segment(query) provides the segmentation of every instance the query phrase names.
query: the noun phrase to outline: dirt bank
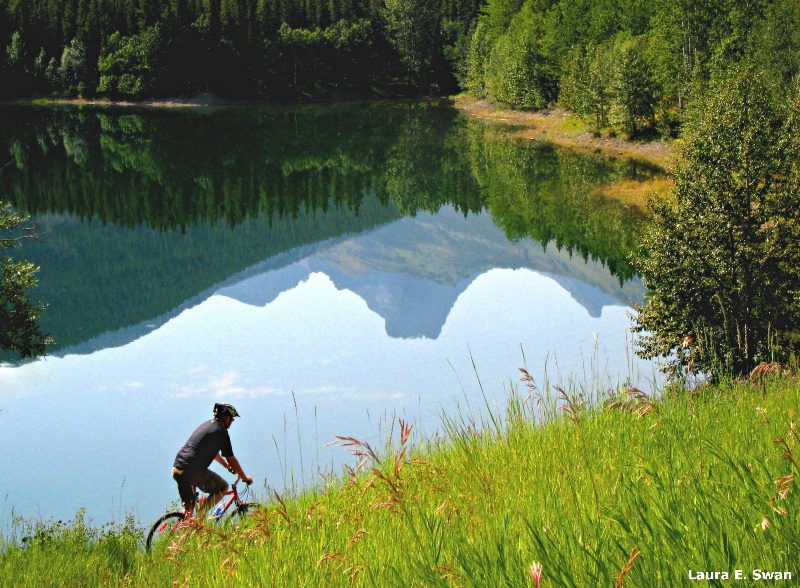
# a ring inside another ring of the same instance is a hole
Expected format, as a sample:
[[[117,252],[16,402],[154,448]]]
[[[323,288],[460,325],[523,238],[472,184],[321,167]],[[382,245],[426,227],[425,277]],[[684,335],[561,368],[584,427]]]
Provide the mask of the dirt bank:
[[[574,115],[562,109],[556,109],[546,112],[531,112],[507,110],[465,95],[460,95],[454,98],[455,106],[468,115],[485,120],[504,122],[510,125],[508,135],[523,138],[541,138],[562,146],[603,153],[611,156],[634,157],[657,165],[665,169],[670,169],[673,149],[671,144],[660,141],[631,141],[623,138],[603,136],[599,137],[588,131],[583,123]]]
[[[620,137],[596,136],[587,130],[585,125],[574,115],[562,109],[556,109],[546,112],[529,112],[504,109],[465,95],[460,95],[454,98],[454,105],[467,115],[483,120],[505,123],[509,126],[498,131],[504,136],[515,138],[542,139],[561,147],[614,157],[635,158],[658,166],[668,171],[672,168],[674,148],[672,144],[659,141],[631,141]],[[648,194],[658,194],[667,190],[673,184],[668,178],[644,182],[627,181],[602,186],[594,193],[639,207],[643,207]]]

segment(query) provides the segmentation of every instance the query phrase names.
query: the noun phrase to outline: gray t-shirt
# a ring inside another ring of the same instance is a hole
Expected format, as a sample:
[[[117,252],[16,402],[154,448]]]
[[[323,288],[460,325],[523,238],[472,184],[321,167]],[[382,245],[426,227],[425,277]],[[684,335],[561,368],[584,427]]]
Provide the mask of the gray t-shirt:
[[[227,459],[233,455],[231,443],[227,429],[217,420],[210,420],[198,426],[178,453],[172,466],[186,473],[196,473],[208,469],[218,452]]]

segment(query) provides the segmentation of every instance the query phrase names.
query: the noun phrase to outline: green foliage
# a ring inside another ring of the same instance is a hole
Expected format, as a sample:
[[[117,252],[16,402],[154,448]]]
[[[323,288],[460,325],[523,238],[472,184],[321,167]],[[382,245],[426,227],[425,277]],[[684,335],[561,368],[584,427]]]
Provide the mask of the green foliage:
[[[595,131],[598,132],[607,125],[612,101],[614,76],[613,60],[610,51],[603,46],[591,45],[585,48],[577,47],[571,51],[562,67],[562,76],[560,81],[559,102],[561,106],[572,110],[584,119],[591,118],[594,123]]]
[[[69,45],[65,47],[61,55],[61,59],[57,71],[56,83],[62,92],[69,95],[83,95],[86,91],[86,79],[89,72],[90,66],[87,60],[86,46],[77,38],[73,38]]]
[[[48,579],[49,569],[61,569],[57,583],[61,586],[76,586],[86,585],[86,579],[95,576],[98,565],[105,569],[105,576],[92,583],[98,585],[118,584],[126,575],[134,570],[140,558],[140,543],[141,531],[132,517],[127,517],[125,524],[94,527],[85,518],[85,512],[81,509],[72,521],[66,523],[61,521],[36,522],[20,520],[15,521],[11,540],[0,548],[0,578],[10,579],[21,564],[27,568],[25,574],[31,583],[17,582],[16,586],[27,586],[37,582],[41,585],[50,585]]]
[[[612,87],[614,102],[626,131],[632,138],[637,134],[639,119],[644,118],[648,127],[653,125],[652,117],[654,113],[654,97],[650,77],[649,66],[644,59],[636,41],[629,41],[615,47],[613,61],[615,65]]]
[[[211,92],[221,97],[303,101],[343,96],[415,95],[421,92],[447,92],[453,88],[453,78],[444,55],[444,45],[464,48],[464,36],[477,12],[479,0],[393,0],[387,4],[373,0],[216,0],[201,2],[174,0],[168,2],[108,0],[33,0],[29,2],[0,2],[0,49],[8,49],[14,57],[14,68],[6,67],[6,51],[0,51],[0,92],[11,97],[29,96],[34,92],[53,92],[68,96],[94,93],[113,98],[150,98]],[[19,56],[21,48],[42,48],[45,57],[33,68],[35,54]],[[445,18],[448,35],[442,34]]]
[[[442,48],[443,56],[450,65],[453,76],[460,87],[466,88],[468,83],[469,67],[469,55],[471,31],[470,27],[471,23],[450,19],[446,17],[442,19],[443,47]]]
[[[674,195],[666,201],[653,203],[653,221],[644,233],[636,264],[650,293],[636,318],[636,330],[640,333],[638,353],[643,357],[667,357],[667,366],[675,375],[688,368],[717,377],[746,373],[762,361],[785,361],[796,348],[800,321],[800,200],[798,188],[798,106],[796,101],[790,115],[770,101],[771,94],[760,76],[751,69],[737,69],[713,82],[687,125]]]
[[[486,3],[472,34],[462,85],[475,96],[523,108],[546,108],[557,101],[587,119],[592,118],[597,131],[609,124],[621,124],[630,136],[655,129],[664,137],[675,137],[685,109],[710,78],[733,64],[756,58],[761,71],[777,82],[773,88],[776,95],[786,97],[800,65],[797,48],[800,41],[800,14],[794,0],[760,0],[744,3],[727,0],[657,2],[653,0],[622,2],[611,0],[529,0],[522,4],[514,0],[494,0]],[[541,93],[542,76],[525,69],[534,54],[538,69],[543,63],[552,91]],[[514,32],[515,21],[525,22]]]
[[[345,93],[362,96],[415,95],[422,91],[445,93],[455,90],[454,80],[476,95],[528,108],[543,108],[555,102],[562,73],[568,81],[576,47],[612,47],[621,39],[641,39],[638,56],[646,66],[663,134],[673,134],[682,111],[709,76],[729,64],[755,56],[761,68],[778,82],[777,90],[785,95],[796,73],[800,22],[796,0],[678,0],[667,2],[652,0],[438,0],[211,0],[202,1],[33,0],[0,3],[0,40],[4,58],[0,73],[0,92],[13,97],[54,92],[70,95],[98,92],[109,97],[147,97],[213,92],[222,96],[284,100],[327,98]],[[331,54],[326,42],[305,43],[300,36],[280,35],[281,26],[313,36],[328,29],[367,22],[368,42],[351,45],[353,51]],[[281,54],[303,53],[303,86],[294,85],[294,74],[283,69]],[[626,71],[629,77],[642,68],[627,52],[612,52],[612,70]],[[150,46],[155,26],[164,39]],[[637,102],[628,92],[624,110]],[[290,38],[300,43],[295,49],[286,45]],[[119,47],[107,45],[115,34]],[[496,96],[486,90],[490,81]]]
[[[563,63],[560,83],[559,104],[572,110],[584,119],[592,119],[597,133],[608,124],[612,115],[621,122],[629,136],[635,136],[642,127],[641,123],[648,127],[654,126],[655,99],[649,66],[640,48],[643,38],[620,40],[613,44],[595,45],[573,48]]]
[[[487,64],[494,41],[489,25],[485,19],[479,19],[469,45],[466,71],[465,86],[471,94],[484,100],[488,94],[486,80]]]
[[[704,3],[682,1],[657,3],[648,37],[647,59],[660,93],[660,97],[667,105],[682,108],[691,100],[693,80],[699,77],[704,57],[707,52],[707,38],[709,33],[708,8]]]
[[[151,95],[161,75],[158,61],[164,51],[165,41],[161,25],[155,25],[140,34],[125,38],[115,31],[103,45],[98,65],[100,76],[97,92],[114,97],[139,97]]]
[[[516,14],[520,12],[524,4],[524,0],[487,0],[482,9],[473,32],[468,53],[469,56],[467,86],[472,93],[482,98],[486,97],[487,76],[492,71],[488,63],[493,47],[497,44],[498,40],[506,34]]]
[[[586,118],[591,112],[591,103],[588,90],[589,83],[587,54],[590,49],[577,46],[571,49],[562,65],[562,75],[559,81],[559,105],[564,108],[570,109],[580,116]]]
[[[0,280],[0,349],[18,353],[22,358],[43,355],[47,347],[53,341],[39,328],[38,317],[45,307],[30,302],[27,291],[36,285],[35,273],[39,270],[32,263],[25,261],[14,261],[9,257],[3,256],[0,260],[1,267]],[[25,235],[16,235],[18,229],[30,219],[26,216],[22,216],[13,211],[9,203],[0,203],[0,248],[14,248]],[[31,227],[26,231],[30,235]]]
[[[540,17],[532,11],[530,3],[526,3],[523,8],[513,19],[507,31],[498,38],[489,54],[485,79],[487,90],[487,97],[491,100],[517,108],[538,110],[548,105],[555,97],[555,78],[552,66],[541,52],[539,46],[539,40],[542,30]]]
[[[21,35],[19,31],[15,31],[12,36],[10,45],[6,49],[6,63],[9,67],[14,68],[20,66],[25,55],[24,43],[23,43]]]
[[[12,87],[20,87],[29,90],[31,82],[28,75],[28,57],[25,42],[19,30],[15,30],[11,36],[9,43],[0,54],[0,97],[12,95]],[[2,87],[2,80],[5,80],[5,87]]]
[[[34,83],[37,88],[42,91],[49,91],[48,68],[50,61],[44,48],[41,48],[36,58],[33,63],[32,74]]]
[[[264,91],[280,98],[304,99],[352,93],[356,95],[369,92],[370,84],[375,80],[370,59],[377,58],[374,43],[374,27],[370,21],[360,20],[352,23],[341,21],[327,28],[311,30],[300,28],[294,29],[284,23],[279,29],[268,50],[270,66],[274,75],[270,89]]]
[[[777,98],[786,93],[786,88],[792,88],[800,72],[800,4],[792,0],[776,0],[770,4],[763,20],[759,22],[755,34],[754,58],[763,72],[770,78],[778,92]]]
[[[443,15],[441,2],[437,0],[385,0],[384,18],[388,39],[397,52],[413,83],[425,87],[437,60],[442,49],[440,33],[440,24]]]

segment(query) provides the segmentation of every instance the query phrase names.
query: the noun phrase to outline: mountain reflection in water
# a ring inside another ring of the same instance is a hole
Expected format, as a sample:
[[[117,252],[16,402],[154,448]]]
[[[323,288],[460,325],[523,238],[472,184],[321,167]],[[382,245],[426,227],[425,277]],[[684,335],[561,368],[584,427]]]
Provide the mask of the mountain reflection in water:
[[[510,243],[486,214],[464,218],[446,207],[434,215],[424,214],[400,220],[364,236],[333,244],[317,254],[286,267],[246,279],[235,285],[220,289],[217,293],[252,305],[266,306],[281,293],[294,287],[315,272],[326,274],[338,289],[349,290],[359,295],[370,309],[385,320],[387,336],[408,338],[419,337],[437,338],[456,300],[480,274],[495,268],[526,268],[549,276],[561,285],[593,317],[599,317],[604,306],[643,302],[644,289],[636,278],[622,286],[607,274],[580,259],[574,264],[569,256],[549,255],[540,245],[530,242]],[[437,269],[446,271],[444,275],[435,273]]]
[[[40,222],[45,235],[18,252],[42,267],[37,295],[49,304],[44,323],[58,342],[50,358],[0,368],[0,407],[3,479],[0,488],[17,515],[68,518],[83,506],[98,520],[120,520],[128,510],[145,520],[154,517],[176,497],[168,471],[177,448],[220,398],[233,402],[244,415],[232,431],[235,452],[251,474],[277,489],[312,483],[317,471],[338,471],[347,454],[324,444],[343,434],[381,444],[394,414],[412,421],[417,431],[436,431],[440,412],[473,411],[484,405],[481,388],[501,405],[524,362],[542,384],[546,361],[551,379],[569,379],[593,363],[611,383],[650,373],[627,352],[628,311],[645,293],[626,262],[640,218],[636,211],[592,196],[597,184],[656,172],[633,165],[560,152],[544,144],[486,141],[487,128],[467,122],[451,109],[427,103],[362,108],[225,110],[209,114],[58,110],[16,111],[16,117],[0,117],[0,130],[18,165],[0,177],[0,188]],[[50,480],[59,480],[57,505]],[[34,466],[17,474],[17,462]]]

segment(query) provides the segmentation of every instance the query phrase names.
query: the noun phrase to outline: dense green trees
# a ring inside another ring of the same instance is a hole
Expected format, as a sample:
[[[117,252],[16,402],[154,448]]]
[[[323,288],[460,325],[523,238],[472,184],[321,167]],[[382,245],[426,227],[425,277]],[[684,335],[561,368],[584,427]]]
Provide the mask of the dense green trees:
[[[161,67],[160,60],[166,44],[161,25],[157,24],[138,35],[123,37],[117,30],[103,44],[98,64],[99,76],[98,92],[115,98],[125,96],[137,98],[151,94],[161,75]]]
[[[384,16],[389,40],[397,52],[409,76],[409,82],[425,86],[434,71],[437,59],[437,52],[441,47],[440,33],[441,12],[442,8],[441,4],[427,0],[385,0]]]
[[[476,15],[478,0],[380,0],[187,0],[32,0],[28,2],[0,0],[0,97],[28,96],[34,93],[135,98],[167,96],[208,91],[227,97],[302,100],[350,95],[404,95],[425,92],[451,92],[457,88],[445,52],[454,60],[463,48],[469,25]]]
[[[487,70],[485,77],[487,95],[498,101],[518,108],[541,109],[547,106],[556,96],[556,90],[552,63],[540,50],[538,40],[541,34],[543,24],[539,15],[532,11],[529,4],[525,4],[519,12],[512,18],[507,31],[500,35],[489,52],[485,66]]]
[[[559,95],[559,103],[575,112],[584,119],[591,122],[597,132],[608,125],[614,75],[610,53],[601,46],[591,45],[586,47],[576,47],[572,49],[565,60],[564,73],[561,79]]]
[[[39,268],[26,261],[15,261],[7,256],[1,256],[0,261],[0,349],[17,353],[22,357],[43,355],[47,347],[51,342],[50,337],[42,332],[38,322],[39,316],[43,310],[43,306],[33,303],[28,296],[28,290],[37,284],[35,274]],[[20,236],[19,231],[28,218],[13,211],[9,203],[0,203],[0,248],[13,248],[19,239],[31,235],[29,226]]]
[[[515,107],[538,109],[556,103],[578,113],[598,129],[613,125],[630,136],[652,131],[672,137],[684,111],[698,90],[717,72],[734,63],[755,62],[775,83],[773,90],[785,96],[800,68],[800,8],[795,0],[757,0],[743,4],[733,0],[672,1],[640,0],[629,2],[610,0],[489,0],[475,24],[466,61],[466,87],[477,96]]]
[[[800,9],[796,0],[675,0],[667,3],[654,0],[263,0],[0,0],[0,95],[7,97],[47,93],[144,98],[210,91],[227,97],[303,100],[349,96],[382,96],[456,92],[456,82],[477,96],[518,108],[539,109],[558,103],[581,114],[600,128],[613,124],[630,134],[654,130],[670,136],[693,95],[725,64],[747,61],[756,63],[784,95],[800,69]]]
[[[612,92],[616,99],[616,105],[620,114],[620,119],[625,130],[631,136],[637,135],[637,121],[644,120],[648,126],[653,126],[650,121],[654,111],[653,105],[654,99],[650,78],[648,65],[636,43],[630,42],[622,45],[616,52],[616,65],[612,87]]]
[[[795,100],[791,109],[773,103],[770,90],[760,74],[750,68],[735,68],[732,73],[716,78],[693,109],[685,130],[686,138],[672,198],[654,204],[654,217],[643,237],[636,263],[650,292],[646,304],[638,311],[639,354],[647,358],[667,357],[669,367],[676,375],[686,368],[717,377],[747,373],[762,361],[784,361],[797,349],[800,330],[800,134],[800,102]]]

